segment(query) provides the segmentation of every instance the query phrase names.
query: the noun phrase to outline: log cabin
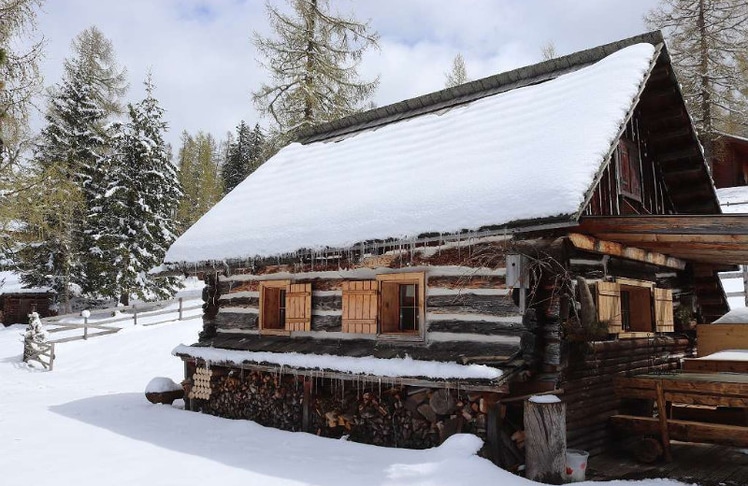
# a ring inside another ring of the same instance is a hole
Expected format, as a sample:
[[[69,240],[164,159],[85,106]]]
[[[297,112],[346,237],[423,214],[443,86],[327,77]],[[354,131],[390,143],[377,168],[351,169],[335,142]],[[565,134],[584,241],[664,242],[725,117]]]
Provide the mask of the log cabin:
[[[716,272],[748,259],[748,225],[742,215],[722,215],[711,178],[660,32],[652,32],[357,114],[295,133],[295,142],[282,149],[215,206],[172,245],[164,261],[170,268],[204,274],[204,324],[197,343],[175,347],[174,354],[184,361],[188,408],[225,417],[251,419],[265,425],[387,446],[422,448],[437,445],[454,432],[471,432],[485,439],[484,455],[512,470],[523,462],[522,403],[530,394],[555,393],[567,404],[567,446],[600,452],[612,444],[607,420],[618,409],[612,378],[619,373],[674,369],[693,349],[692,328],[727,312],[727,303]]]

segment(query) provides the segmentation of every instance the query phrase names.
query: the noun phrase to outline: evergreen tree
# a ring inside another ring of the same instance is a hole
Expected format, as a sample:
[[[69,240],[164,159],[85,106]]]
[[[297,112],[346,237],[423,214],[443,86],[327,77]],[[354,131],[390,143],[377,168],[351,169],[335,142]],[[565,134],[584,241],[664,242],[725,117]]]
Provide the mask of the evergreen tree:
[[[236,137],[229,145],[226,161],[223,166],[222,173],[225,194],[232,190],[264,162],[265,141],[265,137],[258,124],[252,131],[243,120],[237,127]]]
[[[170,244],[176,239],[173,219],[181,194],[175,169],[172,164],[163,137],[167,127],[163,119],[164,112],[153,94],[154,87],[149,75],[146,81],[146,98],[134,105],[128,105],[129,119],[116,138],[105,180],[106,190],[97,196],[97,202],[89,210],[89,220],[98,222],[87,230],[98,244],[96,254],[100,256],[99,265],[105,278],[100,288],[102,294],[118,299],[127,306],[132,294],[142,299],[155,297],[164,298],[171,296],[177,288],[177,281],[173,278],[155,279],[147,272],[161,263]]]
[[[648,14],[646,20],[649,26],[663,29],[668,37],[668,45],[690,111],[705,148],[707,159],[711,161],[717,132],[725,129],[728,120],[739,121],[739,125],[748,126],[747,96],[738,89],[746,81],[740,72],[736,57],[748,44],[748,0],[661,0],[659,6]]]
[[[23,283],[38,285],[48,285],[57,291],[66,307],[69,301],[71,285],[75,284],[85,291],[96,291],[101,271],[96,266],[98,249],[84,229],[87,224],[86,215],[104,189],[104,178],[107,172],[105,164],[110,135],[106,129],[107,111],[100,106],[96,90],[89,77],[82,74],[73,76],[68,74],[52,92],[46,116],[47,124],[41,133],[39,146],[34,160],[35,172],[43,179],[36,192],[28,198],[30,208],[25,211],[28,221],[25,239],[31,241],[40,238],[35,244],[28,245],[19,255]]]
[[[469,80],[463,56],[459,53],[454,57],[452,68],[449,72],[445,73],[445,87],[450,88],[468,82]]]
[[[306,127],[339,118],[357,111],[373,95],[379,80],[363,81],[358,78],[357,68],[363,54],[370,46],[377,46],[378,35],[370,30],[368,23],[363,23],[330,12],[329,0],[289,0],[294,14],[286,15],[270,4],[266,4],[270,23],[275,33],[275,38],[263,37],[255,34],[254,43],[265,59],[263,66],[269,70],[271,82],[264,85],[252,95],[259,112],[271,115],[282,135],[298,127]]]
[[[183,194],[177,210],[177,231],[180,235],[219,201],[224,193],[222,181],[219,171],[221,156],[220,158],[215,140],[211,135],[199,131],[194,137],[183,131],[182,138],[182,145],[179,151],[179,181]]]

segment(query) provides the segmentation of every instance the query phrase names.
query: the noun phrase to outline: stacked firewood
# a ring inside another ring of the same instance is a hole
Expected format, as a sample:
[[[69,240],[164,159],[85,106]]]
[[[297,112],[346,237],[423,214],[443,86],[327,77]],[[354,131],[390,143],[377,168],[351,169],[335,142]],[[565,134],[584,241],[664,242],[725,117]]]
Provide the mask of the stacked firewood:
[[[213,386],[213,391],[209,402],[204,409],[205,412],[228,418],[241,419],[249,419],[263,425],[291,431],[301,430],[302,422],[303,392],[303,379],[288,375],[282,375],[256,371],[247,371],[242,375],[237,370],[219,378]]]
[[[420,449],[436,446],[454,433],[470,432],[485,438],[486,426],[487,401],[482,394],[460,394],[452,390],[402,386],[393,386],[380,391],[366,388],[349,390],[343,393],[316,393],[313,407],[314,411],[313,431],[320,435],[332,437],[348,436],[349,440],[384,446]]]

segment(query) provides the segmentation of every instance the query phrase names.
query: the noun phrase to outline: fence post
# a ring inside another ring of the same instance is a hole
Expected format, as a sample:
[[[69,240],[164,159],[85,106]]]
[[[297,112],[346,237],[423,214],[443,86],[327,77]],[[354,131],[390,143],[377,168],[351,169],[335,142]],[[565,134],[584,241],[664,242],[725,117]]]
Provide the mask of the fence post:
[[[181,296],[179,299],[179,315],[178,320],[183,320],[183,299]]]
[[[53,367],[55,356],[55,343],[50,343],[50,348],[49,353],[50,351],[49,360],[49,366],[48,370],[53,372]]]
[[[88,334],[88,316],[84,316],[84,329],[83,339],[86,340],[87,340]]]
[[[137,306],[134,304],[132,306],[134,313],[134,325],[137,326],[138,322]]]

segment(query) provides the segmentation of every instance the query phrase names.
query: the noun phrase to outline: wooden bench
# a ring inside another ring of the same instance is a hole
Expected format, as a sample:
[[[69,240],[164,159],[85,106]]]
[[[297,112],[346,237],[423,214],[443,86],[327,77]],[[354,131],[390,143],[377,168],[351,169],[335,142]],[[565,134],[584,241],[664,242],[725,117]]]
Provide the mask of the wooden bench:
[[[615,381],[615,391],[618,398],[647,400],[656,404],[657,416],[616,415],[611,418],[612,424],[618,429],[633,435],[659,437],[666,460],[671,461],[670,439],[689,442],[699,442],[741,447],[748,447],[748,425],[743,414],[742,425],[720,423],[720,407],[728,407],[732,409],[742,409],[744,415],[748,407],[748,374],[730,373],[713,373],[679,372],[668,374],[648,374],[631,377],[617,377]],[[693,406],[699,407],[703,420],[682,420],[673,418],[672,412],[674,407]]]

